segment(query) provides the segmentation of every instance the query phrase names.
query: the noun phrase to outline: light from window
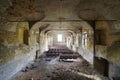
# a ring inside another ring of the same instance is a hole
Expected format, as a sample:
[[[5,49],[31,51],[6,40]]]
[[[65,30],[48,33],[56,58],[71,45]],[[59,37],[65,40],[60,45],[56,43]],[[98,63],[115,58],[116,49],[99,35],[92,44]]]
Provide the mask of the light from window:
[[[58,42],[62,42],[62,34],[58,34],[57,37]]]

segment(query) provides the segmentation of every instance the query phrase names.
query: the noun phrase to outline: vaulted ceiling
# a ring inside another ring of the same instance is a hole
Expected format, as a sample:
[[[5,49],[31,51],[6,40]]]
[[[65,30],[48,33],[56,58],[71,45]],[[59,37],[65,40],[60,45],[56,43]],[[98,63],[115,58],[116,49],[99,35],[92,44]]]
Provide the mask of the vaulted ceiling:
[[[99,16],[103,16],[107,19],[120,19],[120,14],[119,16],[120,10],[120,1],[118,0],[1,0],[0,3],[0,16],[6,18],[8,20],[39,20],[43,19],[48,20],[54,19],[53,20],[62,18],[63,19],[69,19],[73,20],[78,19],[94,19],[98,17]]]
[[[97,18],[101,16],[105,18],[102,19],[109,20],[118,20],[118,23],[116,24],[119,24],[120,18],[120,1],[118,0],[0,0],[0,17],[1,23],[5,21],[41,21],[41,20],[46,21],[48,21],[46,20],[55,22],[54,21],[58,20],[59,23],[62,20],[71,20],[69,21],[78,20],[94,20],[99,19]],[[73,27],[75,26],[80,27],[81,25],[79,25],[80,23],[78,23],[76,22],[75,24],[71,23],[64,23],[64,25],[62,24],[63,27],[67,27],[68,29],[68,25]],[[60,23],[55,24],[49,25],[52,26],[58,26],[59,24]],[[83,23],[81,21],[81,24],[83,24],[85,23]]]

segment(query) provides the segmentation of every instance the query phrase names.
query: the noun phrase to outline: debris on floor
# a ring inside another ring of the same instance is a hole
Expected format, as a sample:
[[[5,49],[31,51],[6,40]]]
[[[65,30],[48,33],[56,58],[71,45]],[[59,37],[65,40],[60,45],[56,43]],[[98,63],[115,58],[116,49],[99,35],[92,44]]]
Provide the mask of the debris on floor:
[[[109,80],[109,79],[101,75],[94,69],[93,69],[92,65],[91,65],[79,55],[78,54],[73,52],[68,49],[61,49],[63,50],[57,49],[50,49],[49,51],[45,52],[45,56],[44,56],[40,58],[35,60],[34,63],[30,64],[26,67],[20,72],[19,72],[14,76],[12,80]]]
[[[51,60],[50,61],[46,61],[46,58],[50,58],[48,57],[44,56],[46,57],[41,58],[43,59],[38,59],[33,63],[30,65],[30,64],[26,67],[25,68],[22,72],[18,72],[13,78],[12,80],[97,80],[99,79],[93,78],[88,77],[78,74],[81,73],[88,75],[93,75],[91,76],[97,75],[98,77],[101,76],[100,74],[95,71],[89,63],[82,58],[80,57],[78,58],[79,60],[73,62],[69,62],[59,61],[59,58],[57,57],[51,58]],[[105,77],[100,77],[101,79],[98,80],[107,80],[109,79],[103,78]]]

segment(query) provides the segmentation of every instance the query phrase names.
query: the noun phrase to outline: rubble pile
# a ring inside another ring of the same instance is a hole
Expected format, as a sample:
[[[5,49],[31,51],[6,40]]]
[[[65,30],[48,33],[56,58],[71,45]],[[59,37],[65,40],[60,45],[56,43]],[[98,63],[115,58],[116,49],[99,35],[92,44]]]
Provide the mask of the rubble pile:
[[[42,56],[44,57],[40,57],[40,58],[35,60],[32,64],[30,64],[24,68],[21,72],[19,72],[14,76],[12,80],[97,80],[99,79],[94,78],[95,75],[100,78],[99,80],[109,80],[105,78],[94,70],[90,64],[80,56],[78,57],[76,61],[71,62],[59,61],[59,60],[58,56],[54,57],[56,56],[51,57],[53,56]],[[93,77],[93,78],[89,78],[83,75],[78,74],[81,73],[82,73],[86,75],[92,75]]]

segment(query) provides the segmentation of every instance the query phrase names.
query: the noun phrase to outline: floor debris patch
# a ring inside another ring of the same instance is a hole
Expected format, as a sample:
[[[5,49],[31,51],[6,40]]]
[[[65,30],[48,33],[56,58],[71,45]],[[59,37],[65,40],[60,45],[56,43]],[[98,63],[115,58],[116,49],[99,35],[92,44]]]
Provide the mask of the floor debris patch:
[[[55,56],[53,57],[49,56],[45,56],[41,58],[35,60],[34,63],[28,65],[21,71],[16,74],[12,79],[13,80],[109,80],[109,79],[101,75],[95,70],[92,67],[88,62],[81,57],[79,56],[77,59],[77,60],[71,62],[61,61],[59,60],[59,56]]]

